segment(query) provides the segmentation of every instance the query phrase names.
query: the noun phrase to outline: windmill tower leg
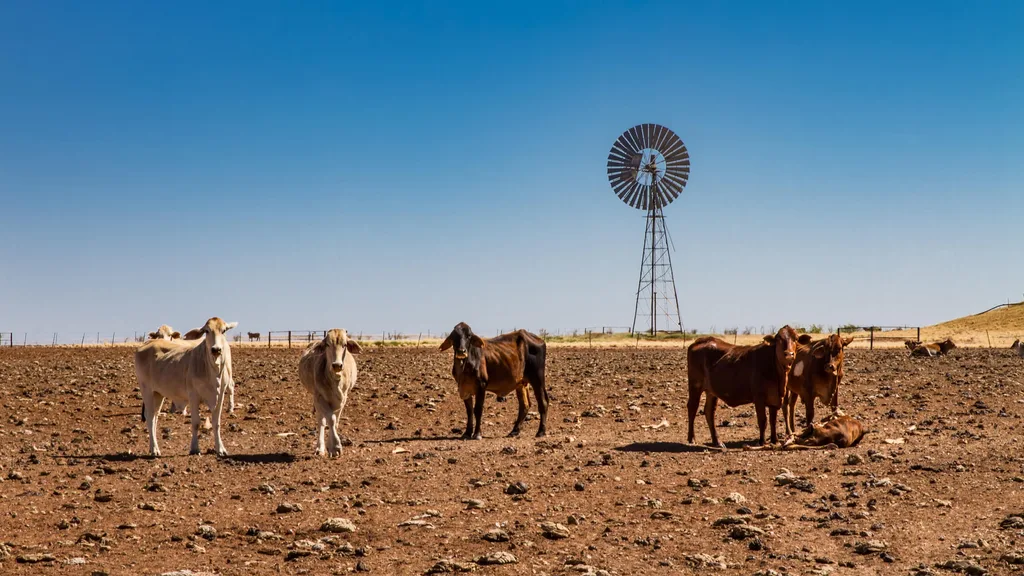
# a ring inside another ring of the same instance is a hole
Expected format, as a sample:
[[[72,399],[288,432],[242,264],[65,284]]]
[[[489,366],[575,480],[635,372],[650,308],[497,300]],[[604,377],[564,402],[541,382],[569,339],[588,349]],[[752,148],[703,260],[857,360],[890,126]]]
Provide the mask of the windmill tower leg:
[[[637,334],[637,325],[642,297],[645,289],[645,274],[648,270],[647,261],[649,253],[650,240],[653,236],[653,220],[648,212],[644,237],[644,246],[642,252],[640,272],[638,284],[633,322],[631,330],[633,334]]]

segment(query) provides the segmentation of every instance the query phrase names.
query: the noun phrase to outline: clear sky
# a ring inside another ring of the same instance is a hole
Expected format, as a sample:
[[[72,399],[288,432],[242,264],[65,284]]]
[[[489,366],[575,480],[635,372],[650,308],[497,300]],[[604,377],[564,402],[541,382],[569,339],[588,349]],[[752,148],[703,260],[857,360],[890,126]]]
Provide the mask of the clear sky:
[[[188,330],[214,314],[239,323],[239,330],[347,328],[354,331],[438,331],[464,320],[484,333],[513,326],[553,330],[631,324],[644,225],[643,214],[618,201],[607,183],[605,164],[610,145],[622,131],[643,121],[664,124],[680,135],[692,153],[692,176],[682,197],[666,209],[684,325],[699,329],[791,323],[930,324],[1024,296],[1024,3],[1018,2],[323,2],[0,2],[0,330],[34,333],[149,330],[164,322]]]

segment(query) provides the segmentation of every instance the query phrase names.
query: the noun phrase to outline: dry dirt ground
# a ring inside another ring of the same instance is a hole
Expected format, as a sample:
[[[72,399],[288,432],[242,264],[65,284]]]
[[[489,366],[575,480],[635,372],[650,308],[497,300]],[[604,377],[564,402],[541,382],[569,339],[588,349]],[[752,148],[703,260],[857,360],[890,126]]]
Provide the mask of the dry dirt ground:
[[[313,414],[295,373],[300,350],[238,348],[234,353],[238,407],[222,429],[231,457],[188,456],[188,418],[164,415],[160,423],[163,458],[150,460],[132,365],[132,349],[33,348],[0,350],[0,574],[156,574],[183,570],[224,574],[335,574],[362,571],[378,574],[424,574],[433,568],[489,574],[954,574],[1004,574],[1024,571],[1024,453],[1024,363],[1008,350],[961,349],[942,359],[910,359],[904,350],[849,351],[840,405],[874,429],[857,449],[812,452],[713,452],[685,444],[685,351],[677,350],[554,348],[549,350],[550,436],[534,439],[537,421],[528,421],[523,438],[508,439],[516,403],[487,401],[483,441],[457,441],[465,415],[450,376],[450,356],[427,348],[371,348],[359,356],[360,378],[345,414],[342,435],[351,441],[339,459],[314,458]],[[721,436],[733,449],[757,436],[752,408],[721,409]],[[709,437],[701,416],[696,431],[701,442]],[[203,451],[212,448],[212,437],[203,433]],[[488,558],[512,564],[479,565]],[[670,426],[644,429],[665,419]]]

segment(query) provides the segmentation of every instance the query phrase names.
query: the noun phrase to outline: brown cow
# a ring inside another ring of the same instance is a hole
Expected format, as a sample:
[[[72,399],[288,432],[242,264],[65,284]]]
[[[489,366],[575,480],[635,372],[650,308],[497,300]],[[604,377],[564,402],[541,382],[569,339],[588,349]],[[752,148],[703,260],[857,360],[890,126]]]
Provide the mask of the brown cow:
[[[765,336],[763,342],[753,346],[737,346],[713,337],[698,338],[687,350],[689,391],[688,406],[688,443],[694,443],[694,422],[702,394],[706,392],[705,415],[711,435],[711,444],[724,449],[724,444],[719,440],[713,419],[719,398],[731,407],[754,403],[760,435],[759,445],[765,445],[766,407],[771,425],[771,443],[778,442],[776,426],[777,414],[786,393],[788,377],[796,355],[797,333],[787,324],[774,335]]]
[[[917,340],[906,340],[905,342],[905,346],[908,350],[913,351],[914,349],[922,344],[922,342]]]
[[[806,420],[809,426],[814,420],[814,402],[816,398],[830,407],[834,414],[838,408],[838,393],[843,374],[844,348],[853,341],[853,336],[843,340],[839,335],[833,334],[823,339],[812,342],[810,335],[804,334],[799,337],[796,357],[789,377],[786,401],[783,406],[783,416],[787,437],[796,431],[794,410],[797,400],[802,400],[806,410]]]
[[[822,449],[830,447],[846,448],[856,446],[868,431],[859,421],[849,416],[832,414],[823,424],[814,424],[808,427],[800,434],[789,439],[783,447],[787,450],[812,449]]]
[[[1024,343],[1018,339],[1011,345],[1011,349],[1015,351],[1021,358],[1024,358]]]
[[[526,384],[532,385],[541,419],[536,437],[545,436],[548,401],[545,383],[546,342],[523,329],[485,340],[475,335],[467,324],[459,322],[440,346],[440,350],[455,349],[452,374],[458,385],[459,394],[465,405],[467,421],[462,439],[482,439],[481,430],[485,393],[490,392],[501,398],[515,391],[518,402],[518,415],[510,436],[517,436],[526,418],[529,400]]]
[[[255,341],[260,341],[261,336],[259,332],[247,332],[248,338],[250,342]]]
[[[911,356],[928,357],[932,357],[946,354],[957,347],[953,341],[949,338],[941,342],[922,344],[914,348],[911,352]]]

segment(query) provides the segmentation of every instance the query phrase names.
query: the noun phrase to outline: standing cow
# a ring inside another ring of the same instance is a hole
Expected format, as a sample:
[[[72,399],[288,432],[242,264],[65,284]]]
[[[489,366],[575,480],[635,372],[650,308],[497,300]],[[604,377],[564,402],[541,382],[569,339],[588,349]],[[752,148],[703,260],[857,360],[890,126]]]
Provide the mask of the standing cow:
[[[349,338],[347,332],[342,329],[331,329],[320,342],[309,346],[300,359],[299,364],[299,377],[304,388],[312,395],[313,411],[316,416],[319,430],[316,454],[320,456],[327,454],[333,457],[342,454],[342,443],[337,429],[338,421],[347,402],[348,396],[357,379],[357,367],[354,355],[361,351],[357,342]],[[330,433],[325,450],[325,429],[330,426]]]
[[[250,342],[255,341],[260,341],[261,336],[259,332],[248,332],[247,334]]]
[[[220,419],[226,392],[233,387],[230,348],[225,333],[236,326],[237,322],[227,323],[214,316],[199,330],[205,337],[201,340],[151,340],[135,351],[135,369],[143,400],[142,417],[146,424],[150,439],[150,451],[153,456],[161,456],[157,441],[157,419],[164,397],[176,401],[188,400],[191,418],[192,436],[189,454],[199,454],[198,432],[200,421],[199,411],[200,401],[211,410],[216,454],[223,456],[228,454],[221,439]]]
[[[719,398],[731,407],[753,403],[759,428],[759,444],[764,447],[767,420],[771,425],[771,443],[777,443],[777,415],[786,394],[789,374],[796,355],[797,333],[787,324],[774,335],[765,336],[763,342],[753,346],[736,346],[718,338],[710,337],[697,338],[687,349],[689,392],[688,405],[688,442],[693,443],[695,438],[694,425],[702,394],[707,394],[704,411],[711,436],[711,444],[721,448],[726,447],[718,438],[714,417]],[[766,420],[765,408],[769,413]]]
[[[814,422],[814,404],[816,398],[829,407],[834,415],[838,409],[838,396],[843,374],[844,349],[853,341],[853,337],[845,339],[834,333],[826,338],[812,342],[811,336],[804,334],[798,338],[798,345],[795,360],[789,377],[785,402],[783,406],[783,416],[787,437],[796,431],[794,411],[797,400],[802,400],[805,406],[808,427]]]
[[[501,398],[515,391],[518,402],[518,416],[509,437],[517,436],[526,417],[529,405],[529,397],[526,388],[527,382],[532,387],[541,419],[536,437],[546,436],[546,424],[548,401],[545,380],[546,344],[541,338],[523,329],[488,339],[479,338],[466,323],[459,322],[440,346],[441,351],[454,347],[452,374],[458,386],[460,398],[464,401],[467,422],[462,439],[482,439],[481,430],[486,391]]]

